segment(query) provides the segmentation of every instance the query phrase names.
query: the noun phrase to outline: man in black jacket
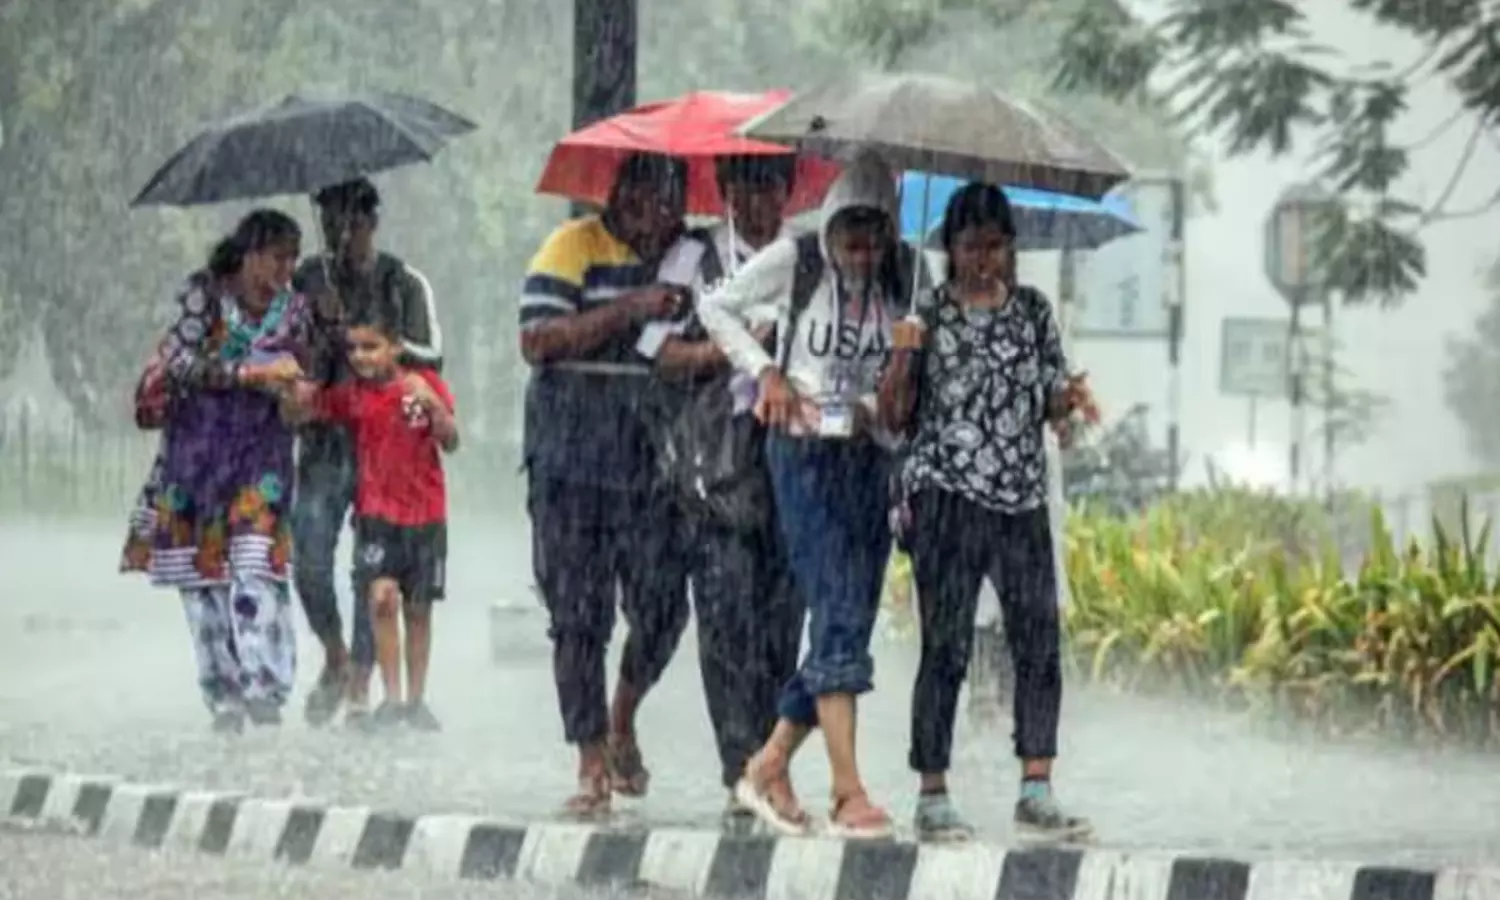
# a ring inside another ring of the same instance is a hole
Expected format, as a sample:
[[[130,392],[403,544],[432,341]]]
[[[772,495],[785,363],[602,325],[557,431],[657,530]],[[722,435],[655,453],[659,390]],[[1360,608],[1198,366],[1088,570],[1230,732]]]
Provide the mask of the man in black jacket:
[[[324,189],[315,195],[326,252],[306,259],[295,275],[293,284],[312,303],[319,328],[325,331],[328,352],[313,361],[310,376],[327,385],[351,377],[343,348],[343,322],[374,312],[382,319],[399,322],[404,346],[403,365],[441,368],[441,335],[430,286],[422,274],[393,255],[375,250],[380,195],[369,181],[360,179]],[[340,426],[313,423],[301,429],[294,514],[294,580],[310,626],[325,649],[325,666],[304,710],[310,725],[326,725],[347,695],[350,700],[349,723],[360,726],[368,722],[365,702],[373,659],[373,643],[369,614],[361,598],[355,597],[352,642],[345,644],[333,575],[335,550],[353,499],[355,476],[352,437]]]

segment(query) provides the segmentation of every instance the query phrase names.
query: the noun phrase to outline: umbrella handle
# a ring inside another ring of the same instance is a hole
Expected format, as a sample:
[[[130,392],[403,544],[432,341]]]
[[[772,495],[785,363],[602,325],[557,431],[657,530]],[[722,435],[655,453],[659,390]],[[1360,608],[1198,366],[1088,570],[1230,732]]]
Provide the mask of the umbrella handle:
[[[922,218],[918,241],[914,255],[915,264],[912,273],[912,282],[909,303],[909,314],[916,313],[922,271],[926,265],[926,255],[925,251],[930,198],[931,174],[924,172],[921,204]]]

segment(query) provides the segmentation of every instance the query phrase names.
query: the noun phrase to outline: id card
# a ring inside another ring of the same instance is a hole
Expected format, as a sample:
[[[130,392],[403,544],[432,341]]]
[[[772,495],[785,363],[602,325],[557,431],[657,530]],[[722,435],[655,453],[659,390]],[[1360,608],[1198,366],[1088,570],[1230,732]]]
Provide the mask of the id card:
[[[854,428],[854,419],[853,408],[849,403],[841,401],[825,401],[819,405],[819,436],[829,438],[849,438],[853,436]]]

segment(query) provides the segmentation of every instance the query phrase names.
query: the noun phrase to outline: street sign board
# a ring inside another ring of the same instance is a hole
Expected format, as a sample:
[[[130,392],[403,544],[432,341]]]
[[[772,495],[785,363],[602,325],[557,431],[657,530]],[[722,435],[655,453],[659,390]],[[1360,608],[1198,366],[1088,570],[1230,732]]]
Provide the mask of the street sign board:
[[[1279,196],[1266,220],[1264,237],[1265,271],[1270,282],[1289,304],[1303,304],[1317,302],[1323,296],[1317,285],[1318,274],[1314,267],[1320,213],[1331,200],[1317,185],[1299,184],[1290,187]]]
[[[1170,268],[1173,209],[1172,187],[1170,181],[1130,181],[1118,189],[1131,207],[1143,230],[1117,239],[1096,250],[1078,252],[1077,260],[1073,334],[1080,338],[1139,338],[1164,339],[1169,335],[1170,319],[1164,296],[1175,275]]]
[[[1290,325],[1287,319],[1230,317],[1223,320],[1220,356],[1220,392],[1226,395],[1262,399],[1285,399],[1289,394],[1289,365]],[[1305,349],[1318,347],[1320,331],[1303,329],[1299,338]]]

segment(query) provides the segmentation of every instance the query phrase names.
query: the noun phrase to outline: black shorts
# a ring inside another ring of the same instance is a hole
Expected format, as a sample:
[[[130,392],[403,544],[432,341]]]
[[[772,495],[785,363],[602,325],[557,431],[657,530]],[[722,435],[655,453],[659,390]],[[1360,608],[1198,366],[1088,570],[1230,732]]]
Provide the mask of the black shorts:
[[[416,526],[399,526],[377,519],[356,517],[355,521],[354,572],[355,588],[361,600],[368,600],[370,584],[379,579],[388,578],[397,581],[405,603],[419,604],[443,600],[445,593],[447,543],[445,523]]]

